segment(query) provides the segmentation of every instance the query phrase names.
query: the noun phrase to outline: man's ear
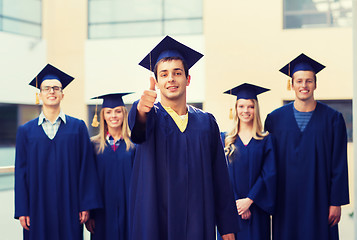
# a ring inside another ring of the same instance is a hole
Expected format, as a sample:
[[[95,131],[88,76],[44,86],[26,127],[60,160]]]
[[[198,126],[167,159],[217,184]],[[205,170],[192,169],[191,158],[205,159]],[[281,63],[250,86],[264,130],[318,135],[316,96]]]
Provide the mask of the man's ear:
[[[190,84],[191,77],[192,76],[188,75],[187,80],[187,85],[185,86],[189,86]]]

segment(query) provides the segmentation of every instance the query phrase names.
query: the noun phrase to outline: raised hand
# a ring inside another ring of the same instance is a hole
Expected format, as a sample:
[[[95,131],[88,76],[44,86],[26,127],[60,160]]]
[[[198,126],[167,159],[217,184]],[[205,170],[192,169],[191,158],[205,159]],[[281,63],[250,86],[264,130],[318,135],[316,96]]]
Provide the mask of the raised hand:
[[[137,106],[138,113],[139,117],[139,118],[143,123],[146,119],[146,115],[151,109],[153,107],[157,97],[157,94],[155,90],[156,81],[155,80],[153,77],[150,77],[150,85],[149,89],[144,91],[141,97]]]
[[[150,77],[150,87],[149,89],[144,91],[137,106],[137,110],[141,113],[146,113],[150,111],[153,106],[155,101],[157,97],[157,94],[155,90],[155,79],[152,77]]]

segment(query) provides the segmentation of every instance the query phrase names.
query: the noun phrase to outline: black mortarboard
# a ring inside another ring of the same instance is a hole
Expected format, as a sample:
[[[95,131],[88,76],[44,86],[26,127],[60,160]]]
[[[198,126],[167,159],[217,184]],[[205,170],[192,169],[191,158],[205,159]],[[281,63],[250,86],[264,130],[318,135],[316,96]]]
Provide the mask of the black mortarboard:
[[[157,62],[163,58],[168,57],[178,57],[182,59],[187,65],[189,70],[203,55],[202,54],[177,41],[169,36],[166,36],[155,48],[151,50],[151,52],[138,64],[151,71],[154,71],[153,67],[155,66]]]
[[[125,93],[115,93],[107,94],[91,98],[92,99],[103,99],[102,108],[114,108],[120,106],[125,106],[124,102],[122,98],[124,96],[128,94],[130,94],[133,92],[129,92]],[[96,106],[95,113],[91,125],[94,127],[98,127],[99,125],[97,114],[97,104]]]
[[[63,89],[75,78],[67,74],[55,67],[50,64],[47,64],[41,71],[29,84],[30,85],[40,89],[41,84],[44,80],[51,79],[56,79],[60,81],[62,85],[62,89]]]
[[[312,71],[316,74],[322,70],[325,66],[314,60],[302,53],[282,68],[279,71],[291,77],[295,72],[300,71]]]
[[[114,108],[120,106],[125,106],[122,97],[128,94],[130,94],[133,92],[129,92],[127,93],[115,93],[107,94],[96,97],[90,98],[93,99],[103,99],[102,108]]]
[[[257,99],[257,95],[258,95],[265,92],[271,90],[266,88],[247,83],[244,83],[242,84],[224,92],[224,93],[233,95],[237,96],[237,100],[240,99]]]

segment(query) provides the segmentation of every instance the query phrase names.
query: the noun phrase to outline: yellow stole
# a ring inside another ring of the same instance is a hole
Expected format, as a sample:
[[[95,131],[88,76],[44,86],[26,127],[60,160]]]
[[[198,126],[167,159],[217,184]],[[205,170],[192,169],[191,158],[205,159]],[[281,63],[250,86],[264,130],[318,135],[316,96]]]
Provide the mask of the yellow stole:
[[[187,126],[188,122],[188,112],[184,115],[183,116],[179,116],[172,108],[163,106],[163,107],[172,118],[181,132],[184,132]]]

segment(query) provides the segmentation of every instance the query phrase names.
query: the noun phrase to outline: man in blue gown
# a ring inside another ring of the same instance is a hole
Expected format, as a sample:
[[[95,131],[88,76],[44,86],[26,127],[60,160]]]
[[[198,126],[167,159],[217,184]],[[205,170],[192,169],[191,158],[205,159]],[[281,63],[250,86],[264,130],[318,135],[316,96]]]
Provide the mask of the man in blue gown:
[[[24,229],[24,239],[37,240],[76,240],[83,239],[83,224],[89,217],[89,210],[101,207],[101,201],[98,180],[95,166],[93,150],[85,123],[81,120],[66,115],[61,111],[60,103],[64,96],[62,91],[74,78],[49,64],[29,83],[31,85],[40,89],[40,97],[43,103],[42,111],[39,117],[30,121],[19,127],[16,140],[15,181],[15,218],[20,220],[20,223]]]
[[[265,124],[265,129],[272,133],[276,141],[276,145],[278,181],[276,209],[273,219],[273,240],[309,240],[324,239],[333,240],[338,239],[338,224],[341,214],[341,206],[349,203],[347,160],[347,138],[345,122],[341,113],[314,99],[314,92],[316,88],[316,74],[325,67],[306,55],[302,54],[279,70],[292,78],[292,87],[295,92],[295,101],[277,109],[268,115]]]
[[[132,131],[132,141],[138,144],[134,161],[130,199],[130,240],[156,240],[214,240],[216,224],[224,240],[232,240],[237,231],[238,217],[232,189],[230,183],[222,144],[218,127],[214,117],[210,114],[186,104],[186,88],[190,83],[190,77],[188,71],[203,55],[167,36],[141,61],[140,65],[155,72],[156,80],[150,77],[150,89],[145,91],[138,102],[134,103],[129,114],[129,125]],[[161,101],[155,104],[156,96],[155,85],[160,89]]]

